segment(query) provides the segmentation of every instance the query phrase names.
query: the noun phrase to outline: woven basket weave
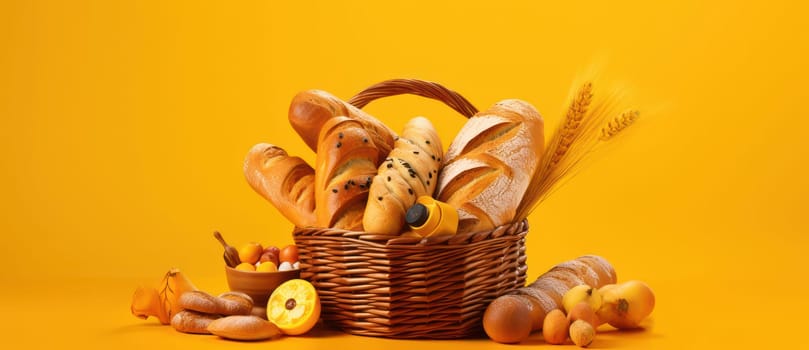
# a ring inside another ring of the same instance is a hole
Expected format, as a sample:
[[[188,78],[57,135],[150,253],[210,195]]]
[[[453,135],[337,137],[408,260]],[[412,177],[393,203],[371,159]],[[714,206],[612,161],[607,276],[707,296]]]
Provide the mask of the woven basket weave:
[[[323,320],[353,334],[394,338],[424,338],[445,339],[470,337],[482,334],[481,320],[486,307],[494,298],[525,285],[526,276],[525,236],[528,230],[527,221],[522,221],[488,231],[426,238],[422,239],[325,228],[296,228],[292,234],[299,249],[302,277],[314,285],[321,298]],[[377,98],[407,93],[435,99],[443,102],[466,117],[470,117],[478,111],[462,96],[435,83],[416,80],[397,79],[382,82],[363,91],[348,102],[360,108]]]

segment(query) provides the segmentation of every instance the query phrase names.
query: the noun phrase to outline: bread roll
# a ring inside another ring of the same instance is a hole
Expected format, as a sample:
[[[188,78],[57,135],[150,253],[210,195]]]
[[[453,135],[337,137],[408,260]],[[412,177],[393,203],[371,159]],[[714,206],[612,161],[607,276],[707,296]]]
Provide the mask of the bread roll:
[[[327,92],[319,90],[310,90],[301,92],[294,97],[289,109],[289,121],[293,128],[313,151],[318,151],[318,138],[321,130],[326,121],[337,116],[344,116],[358,121],[369,132],[369,137],[378,148],[382,154],[387,155],[393,148],[395,133],[380,121],[372,116]]]
[[[328,119],[321,129],[318,141],[315,180],[316,217],[318,226],[322,227],[355,230],[362,230],[362,221],[369,189],[376,174],[380,159],[384,158],[383,151],[375,144],[370,132],[356,119],[340,116]]]
[[[459,233],[488,230],[511,222],[534,173],[538,166],[544,146],[544,122],[538,112],[527,102],[512,99],[502,101],[472,117],[459,132],[446,153],[444,167],[440,174],[436,198],[458,208],[459,216]]]
[[[223,317],[210,322],[207,329],[210,333],[226,339],[249,341],[253,341],[270,339],[281,334],[280,330],[275,324],[257,316],[249,315],[238,315]]]
[[[308,227],[317,225],[314,212],[315,202],[314,184],[315,182],[314,169],[299,157],[290,157],[285,150],[271,144],[261,143],[252,147],[246,157],[244,164],[244,174],[247,181],[255,191],[270,202],[291,222],[298,227]]]
[[[431,122],[423,117],[417,117],[410,120],[405,126],[401,136],[396,140],[394,148],[379,167],[371,186],[363,221],[364,230],[369,232],[394,235],[400,233],[405,224],[405,215],[408,209],[414,204],[419,196],[426,195],[432,196],[437,184],[438,172],[440,168],[443,149],[438,134]]]
[[[220,317],[219,315],[207,314],[189,310],[182,310],[173,316],[171,320],[171,326],[176,330],[183,333],[202,334],[210,334],[207,328],[210,323]]]
[[[249,315],[252,309],[253,303],[251,298],[245,294],[243,298],[227,297],[215,297],[203,291],[197,290],[184,292],[178,300],[179,305],[184,309],[207,314],[228,315]]]

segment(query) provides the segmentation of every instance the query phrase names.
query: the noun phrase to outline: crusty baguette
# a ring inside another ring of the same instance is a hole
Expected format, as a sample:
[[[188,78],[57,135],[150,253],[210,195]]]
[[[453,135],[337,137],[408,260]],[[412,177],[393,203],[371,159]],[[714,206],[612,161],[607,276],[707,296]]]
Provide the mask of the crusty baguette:
[[[323,125],[330,119],[337,116],[344,116],[358,121],[368,132],[371,139],[384,155],[388,154],[393,147],[395,134],[392,130],[376,118],[327,92],[319,90],[307,90],[299,93],[294,97],[289,109],[288,118],[293,128],[313,151],[318,151],[318,138]]]
[[[437,199],[458,208],[459,217],[458,233],[489,230],[512,221],[524,193],[538,165],[544,146],[544,122],[538,112],[527,102],[512,99],[502,101],[472,117],[459,132],[447,151],[437,190]]]
[[[410,120],[405,126],[401,136],[395,142],[394,148],[380,166],[371,186],[363,221],[364,230],[369,232],[394,235],[400,233],[405,224],[405,215],[408,209],[415,203],[417,198],[424,195],[432,196],[437,184],[438,173],[440,169],[443,150],[440,139],[433,125],[425,117],[417,117]]]
[[[298,227],[306,227],[315,226],[316,222],[314,210],[315,204],[314,184],[315,180],[314,169],[299,157],[291,157],[280,147],[265,143],[261,143],[252,147],[245,158],[244,167],[244,174],[247,181],[255,191],[270,202],[291,222]]]
[[[376,146],[370,134],[360,122],[351,118],[339,116],[327,120],[321,130],[318,142],[315,178],[316,218],[318,227],[336,228],[362,231],[362,221],[369,189],[376,173],[379,162],[384,156],[383,151]]]

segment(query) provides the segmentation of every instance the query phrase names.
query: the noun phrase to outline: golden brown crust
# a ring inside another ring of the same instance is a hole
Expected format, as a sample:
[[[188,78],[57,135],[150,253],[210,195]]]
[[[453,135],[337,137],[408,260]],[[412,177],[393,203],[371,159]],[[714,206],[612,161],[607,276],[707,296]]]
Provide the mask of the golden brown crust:
[[[379,167],[371,186],[363,221],[364,230],[369,232],[394,235],[401,233],[405,225],[405,213],[416,201],[419,196],[427,195],[432,196],[437,184],[438,173],[441,167],[442,147],[440,139],[433,125],[426,118],[417,117],[412,119],[405,125],[402,135],[396,140],[395,147]]]
[[[504,100],[470,118],[449,146],[437,190],[437,199],[459,208],[459,233],[487,230],[509,223],[513,220],[520,202],[539,163],[544,145],[544,122],[538,112],[529,103],[519,100]]]
[[[209,332],[223,338],[237,340],[245,340],[249,341],[269,339],[281,334],[280,330],[273,323],[259,317],[251,315],[239,315],[220,318],[211,322],[207,328]]]
[[[544,292],[557,307],[562,305],[562,300],[563,296],[570,288],[567,283],[554,277],[544,274],[528,287],[533,288]]]
[[[395,133],[380,121],[372,116],[325,91],[317,90],[307,90],[299,93],[294,97],[289,109],[289,121],[293,128],[313,151],[318,151],[318,138],[323,126],[329,119],[339,116],[347,117],[358,121],[369,133],[371,139],[384,156],[393,148]]]
[[[586,264],[598,275],[598,281],[597,285],[613,284],[617,283],[617,275],[614,268],[607,260],[600,256],[592,255],[585,255],[576,259]]]
[[[301,158],[289,156],[285,150],[272,144],[261,143],[252,147],[244,160],[244,175],[251,188],[275,206],[279,212],[297,227],[307,227],[316,225],[314,208],[315,202],[314,184],[315,180],[314,169]]]
[[[559,264],[554,267],[553,270],[567,270],[569,274],[572,274],[579,277],[581,281],[581,284],[585,284],[591,287],[599,283],[599,277],[597,273],[586,263],[578,259]]]
[[[183,333],[204,334],[211,334],[207,329],[208,325],[214,320],[220,317],[217,315],[207,314],[189,310],[183,310],[174,315],[171,320],[171,326],[176,330]]]
[[[369,189],[380,160],[383,156],[372,140],[368,131],[356,120],[346,117],[336,117],[326,121],[321,131],[318,143],[315,183],[316,215],[317,225],[321,227],[355,230],[362,230],[362,221]]]
[[[233,312],[232,314],[242,315],[251,313],[254,305],[253,299],[245,293],[236,291],[230,291],[221,294],[217,297],[226,300],[234,302],[229,304]]]
[[[178,300],[179,305],[184,309],[207,314],[224,315],[246,315],[250,314],[252,307],[252,300],[249,304],[239,300],[235,300],[231,297],[223,298],[213,296],[205,292],[197,290],[183,293]]]

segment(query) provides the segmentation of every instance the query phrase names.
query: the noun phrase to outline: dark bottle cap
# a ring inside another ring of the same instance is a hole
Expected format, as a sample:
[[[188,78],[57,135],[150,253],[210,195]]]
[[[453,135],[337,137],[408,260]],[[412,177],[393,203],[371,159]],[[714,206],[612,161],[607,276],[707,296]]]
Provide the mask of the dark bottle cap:
[[[405,220],[407,224],[413,227],[418,227],[423,225],[427,220],[429,216],[429,211],[427,207],[420,203],[416,203],[416,204],[409,208],[406,214]]]

